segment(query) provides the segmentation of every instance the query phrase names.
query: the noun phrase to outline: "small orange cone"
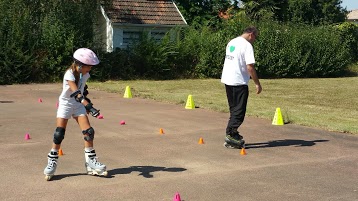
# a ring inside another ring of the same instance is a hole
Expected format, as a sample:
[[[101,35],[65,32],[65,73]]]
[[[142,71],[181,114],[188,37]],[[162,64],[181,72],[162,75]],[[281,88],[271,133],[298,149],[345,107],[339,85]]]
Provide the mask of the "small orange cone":
[[[203,138],[200,138],[198,144],[204,144]]]
[[[246,153],[245,148],[241,148],[241,150],[240,154],[242,155],[246,155]]]
[[[161,127],[159,131],[160,134],[164,134],[164,131]]]
[[[64,155],[61,147],[59,150],[59,154],[58,152],[59,156],[60,156]]]

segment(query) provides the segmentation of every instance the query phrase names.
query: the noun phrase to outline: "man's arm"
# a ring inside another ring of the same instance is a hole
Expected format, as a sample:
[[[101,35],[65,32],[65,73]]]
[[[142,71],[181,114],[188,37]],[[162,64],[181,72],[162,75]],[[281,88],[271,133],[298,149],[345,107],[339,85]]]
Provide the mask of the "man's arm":
[[[257,75],[256,70],[254,66],[254,64],[248,64],[247,67],[249,73],[251,77],[255,84],[256,88],[256,93],[259,94],[261,93],[262,89],[259,79]]]

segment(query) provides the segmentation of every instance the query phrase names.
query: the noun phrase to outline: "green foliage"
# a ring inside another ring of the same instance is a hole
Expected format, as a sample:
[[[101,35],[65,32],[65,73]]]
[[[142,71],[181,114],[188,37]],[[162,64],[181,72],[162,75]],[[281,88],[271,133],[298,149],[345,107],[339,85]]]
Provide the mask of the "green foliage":
[[[278,1],[274,0],[256,1],[246,1],[246,16],[243,10],[231,10],[233,16],[228,21],[223,21],[218,17],[218,13],[229,11],[230,1],[223,0],[211,1],[177,1],[178,5],[188,17],[187,19],[193,26],[175,28],[172,32],[168,33],[162,41],[158,42],[153,39],[146,33],[135,43],[125,50],[119,49],[111,53],[96,52],[102,62],[91,71],[92,78],[103,81],[110,79],[166,79],[189,78],[219,78],[221,74],[226,44],[233,38],[239,36],[246,27],[253,24],[259,28],[260,34],[257,41],[254,45],[257,70],[261,78],[304,77],[324,77],[341,75],[348,65],[358,61],[358,38],[357,25],[346,23],[338,25],[327,25],[313,26],[315,24],[333,23],[342,20],[338,17],[345,12],[336,4],[338,0],[323,1],[319,0],[300,0]],[[72,61],[72,52],[79,47],[90,47],[96,50],[94,38],[95,34],[94,27],[99,1],[68,1],[58,0],[49,2],[44,0],[0,0],[0,48],[0,84],[59,81]],[[277,23],[286,20],[307,23]],[[312,11],[312,1],[317,3]],[[249,18],[259,19],[261,21],[254,21]],[[177,37],[172,37],[175,32]]]
[[[259,23],[260,34],[259,39],[255,45],[256,47],[257,66],[259,74],[264,77],[324,77],[340,75],[351,61],[351,56],[345,42],[340,39],[339,33],[334,27],[328,26],[315,27],[306,25],[280,25],[273,22]]]
[[[337,26],[338,30],[340,30],[340,34],[342,42],[343,41],[345,41],[346,47],[350,52],[351,56],[356,63],[358,60],[358,53],[357,55],[358,49],[358,25],[353,23],[347,22],[346,22]]]
[[[71,55],[75,48],[82,47],[89,47],[93,45],[94,30],[94,23],[96,19],[96,9],[98,9],[99,1],[70,1],[56,0],[52,1],[40,0],[0,0],[0,19],[0,59],[0,84],[39,82],[58,80],[63,76],[63,72],[69,65],[72,60]]]
[[[225,37],[225,33],[222,31],[216,31],[214,32],[209,29],[204,27],[201,31],[201,36],[199,57],[199,61],[196,67],[196,71],[197,77],[204,78],[209,78],[207,77],[215,78],[219,78],[221,75],[222,67],[225,55],[225,49],[227,41]]]
[[[341,7],[341,0],[241,0],[244,4],[243,8],[245,12],[250,19],[258,21],[264,19],[271,19],[276,20],[282,22],[289,22],[311,24],[316,25],[337,23],[344,22],[347,14],[348,13],[346,9]]]
[[[196,28],[203,26],[217,27],[221,25],[221,20],[218,13],[227,11],[231,5],[231,0],[209,0],[211,1],[205,0],[174,0],[174,1],[183,15],[186,20],[188,24]]]

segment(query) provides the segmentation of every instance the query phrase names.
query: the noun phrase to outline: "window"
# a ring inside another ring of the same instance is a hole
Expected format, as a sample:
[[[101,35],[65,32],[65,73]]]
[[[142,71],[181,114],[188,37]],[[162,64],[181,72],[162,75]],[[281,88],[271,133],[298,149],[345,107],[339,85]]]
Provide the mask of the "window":
[[[123,31],[123,45],[127,45],[132,43],[138,40],[139,40],[140,36],[142,33],[138,31]]]
[[[166,32],[162,31],[151,31],[151,36],[155,41],[160,42],[162,38],[166,35]]]

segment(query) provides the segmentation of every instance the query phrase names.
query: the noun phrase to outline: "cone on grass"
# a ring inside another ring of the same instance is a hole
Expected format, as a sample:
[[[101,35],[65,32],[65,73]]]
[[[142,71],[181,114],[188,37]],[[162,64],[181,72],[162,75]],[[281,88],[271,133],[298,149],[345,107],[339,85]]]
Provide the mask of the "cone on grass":
[[[25,136],[25,140],[30,140],[31,139],[29,133],[26,133]]]
[[[132,98],[132,95],[131,90],[129,86],[126,86],[125,92],[123,97],[126,98]]]
[[[65,155],[63,153],[63,152],[62,148],[60,148],[59,151],[58,155],[61,156]]]
[[[246,152],[244,147],[242,148],[241,149],[240,154],[242,155],[246,155]]]
[[[174,197],[173,200],[174,201],[181,201],[180,194],[177,192]]]
[[[195,105],[192,95],[188,95],[187,101],[186,104],[185,109],[195,109]]]
[[[159,131],[160,134],[164,134],[164,131],[161,127]]]
[[[204,144],[204,142],[203,138],[200,138],[198,144]]]
[[[125,125],[126,124],[124,120],[122,120],[121,122],[120,120],[120,125]]]
[[[274,117],[272,123],[272,125],[284,125],[282,114],[280,108],[276,108],[275,116]]]

